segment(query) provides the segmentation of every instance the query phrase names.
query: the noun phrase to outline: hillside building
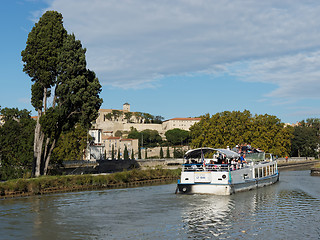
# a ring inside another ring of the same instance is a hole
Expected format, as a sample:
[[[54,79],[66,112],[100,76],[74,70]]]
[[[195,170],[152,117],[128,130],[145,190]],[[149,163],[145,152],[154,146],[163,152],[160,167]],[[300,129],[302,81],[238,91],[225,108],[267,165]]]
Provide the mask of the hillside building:
[[[191,126],[201,120],[201,118],[175,118],[164,121],[161,123],[150,123],[141,112],[130,112],[130,103],[125,103],[122,110],[108,109],[100,109],[98,117],[93,124],[93,128],[88,133],[93,137],[94,141],[90,145],[90,150],[85,159],[111,159],[112,151],[112,145],[114,148],[114,155],[116,159],[118,155],[119,150],[122,157],[126,145],[130,158],[132,150],[134,151],[135,158],[137,158],[138,152],[138,139],[129,139],[125,136],[130,132],[132,128],[142,131],[147,129],[159,131],[158,132],[162,138],[165,138],[165,132],[177,128],[188,131]]]

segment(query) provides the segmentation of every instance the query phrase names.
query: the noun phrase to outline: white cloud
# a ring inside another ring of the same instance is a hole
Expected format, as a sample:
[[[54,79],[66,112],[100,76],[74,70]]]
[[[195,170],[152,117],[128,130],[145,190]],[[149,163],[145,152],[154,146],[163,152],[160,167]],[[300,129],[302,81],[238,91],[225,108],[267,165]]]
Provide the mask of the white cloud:
[[[269,83],[279,86],[273,91],[265,95],[269,97],[279,99],[299,100],[304,98],[319,99],[320,79],[320,51],[313,52],[301,53],[291,55],[287,55],[273,58],[269,58],[249,61],[244,64],[244,62],[228,64],[226,72],[230,74],[238,77],[244,81],[255,82]]]
[[[219,0],[215,1],[201,0],[164,0],[160,1],[140,0],[67,0],[53,0],[50,8],[58,11],[63,14],[65,26],[69,32],[74,32],[77,37],[87,49],[87,56],[88,66],[97,73],[102,84],[125,88],[153,87],[161,76],[187,74],[197,72],[204,72],[217,74],[225,69],[242,80],[257,82],[271,82],[279,87],[265,96],[269,97],[280,96],[285,98],[300,97],[318,97],[317,92],[319,88],[320,66],[319,56],[320,22],[320,3],[316,1],[280,1],[276,0],[264,1],[243,1]]]

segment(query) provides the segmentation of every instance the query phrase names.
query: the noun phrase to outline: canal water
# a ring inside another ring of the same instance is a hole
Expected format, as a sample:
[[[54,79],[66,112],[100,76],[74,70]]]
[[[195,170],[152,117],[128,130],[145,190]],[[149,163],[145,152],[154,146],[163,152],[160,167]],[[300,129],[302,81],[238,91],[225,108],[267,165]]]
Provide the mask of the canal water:
[[[320,177],[310,177],[310,171],[286,171],[281,173],[279,183],[259,189],[228,196],[190,195],[175,195],[175,184],[142,187],[57,194],[52,195],[0,200],[0,239],[161,239],[320,239]]]

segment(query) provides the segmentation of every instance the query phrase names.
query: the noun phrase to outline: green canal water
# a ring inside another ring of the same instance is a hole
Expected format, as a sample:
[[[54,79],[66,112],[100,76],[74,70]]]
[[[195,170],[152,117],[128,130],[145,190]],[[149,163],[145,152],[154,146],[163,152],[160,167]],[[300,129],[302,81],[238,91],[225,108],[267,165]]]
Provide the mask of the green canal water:
[[[122,189],[105,190],[58,194],[12,199],[0,200],[0,239],[155,239],[315,239],[320,239],[320,177],[310,177],[310,171],[283,171],[280,176],[280,182],[274,185],[259,189],[230,196],[186,195],[174,195],[176,184]]]

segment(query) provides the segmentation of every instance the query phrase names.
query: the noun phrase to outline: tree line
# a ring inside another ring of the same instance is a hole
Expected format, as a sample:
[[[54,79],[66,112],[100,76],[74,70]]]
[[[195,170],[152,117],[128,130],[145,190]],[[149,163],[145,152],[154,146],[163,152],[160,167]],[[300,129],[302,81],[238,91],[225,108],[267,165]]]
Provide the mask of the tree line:
[[[148,113],[138,112],[125,112],[118,110],[112,110],[112,112],[105,114],[104,115],[104,120],[115,121],[121,120],[122,118],[126,120],[128,124],[129,123],[134,122],[132,119],[132,117],[134,117],[138,123],[149,123],[160,124],[162,123],[164,118],[161,115],[155,116]]]
[[[177,128],[166,131],[165,134],[166,140],[163,140],[158,131],[156,130],[147,129],[145,130],[139,131],[135,128],[132,127],[129,133],[128,134],[128,138],[137,139],[139,140],[139,146],[144,147],[169,146],[186,145],[189,143],[190,139],[189,131],[184,130],[180,129]]]
[[[286,156],[299,157],[311,156],[319,158],[320,135],[320,119],[314,118],[304,120],[294,127],[290,126],[284,126],[277,117],[266,114],[264,115],[251,115],[249,111],[240,112],[238,111],[227,112],[218,113],[211,116],[209,114],[202,116],[202,120],[191,127],[190,132],[179,129],[170,130],[166,132],[167,141],[165,143],[158,133],[151,130],[145,130],[140,132],[135,129],[131,129],[128,137],[139,139],[139,158],[145,157],[141,151],[141,147],[161,146],[160,153],[160,158],[182,157],[183,153],[178,145],[184,144],[189,145],[193,148],[205,146],[219,148],[233,147],[237,144],[248,143],[255,147],[282,157]],[[0,108],[0,112],[2,123],[0,127],[0,179],[5,180],[15,178],[27,177],[32,175],[34,134],[37,122],[31,118],[29,111],[15,108]],[[77,160],[82,159],[87,143],[91,141],[87,129],[80,125],[76,125],[70,129],[62,133],[56,146],[53,150],[51,164],[59,164],[63,160]],[[133,158],[133,153],[125,152],[123,158]],[[174,155],[170,157],[169,146],[174,147]],[[114,155],[114,160],[118,157]]]

